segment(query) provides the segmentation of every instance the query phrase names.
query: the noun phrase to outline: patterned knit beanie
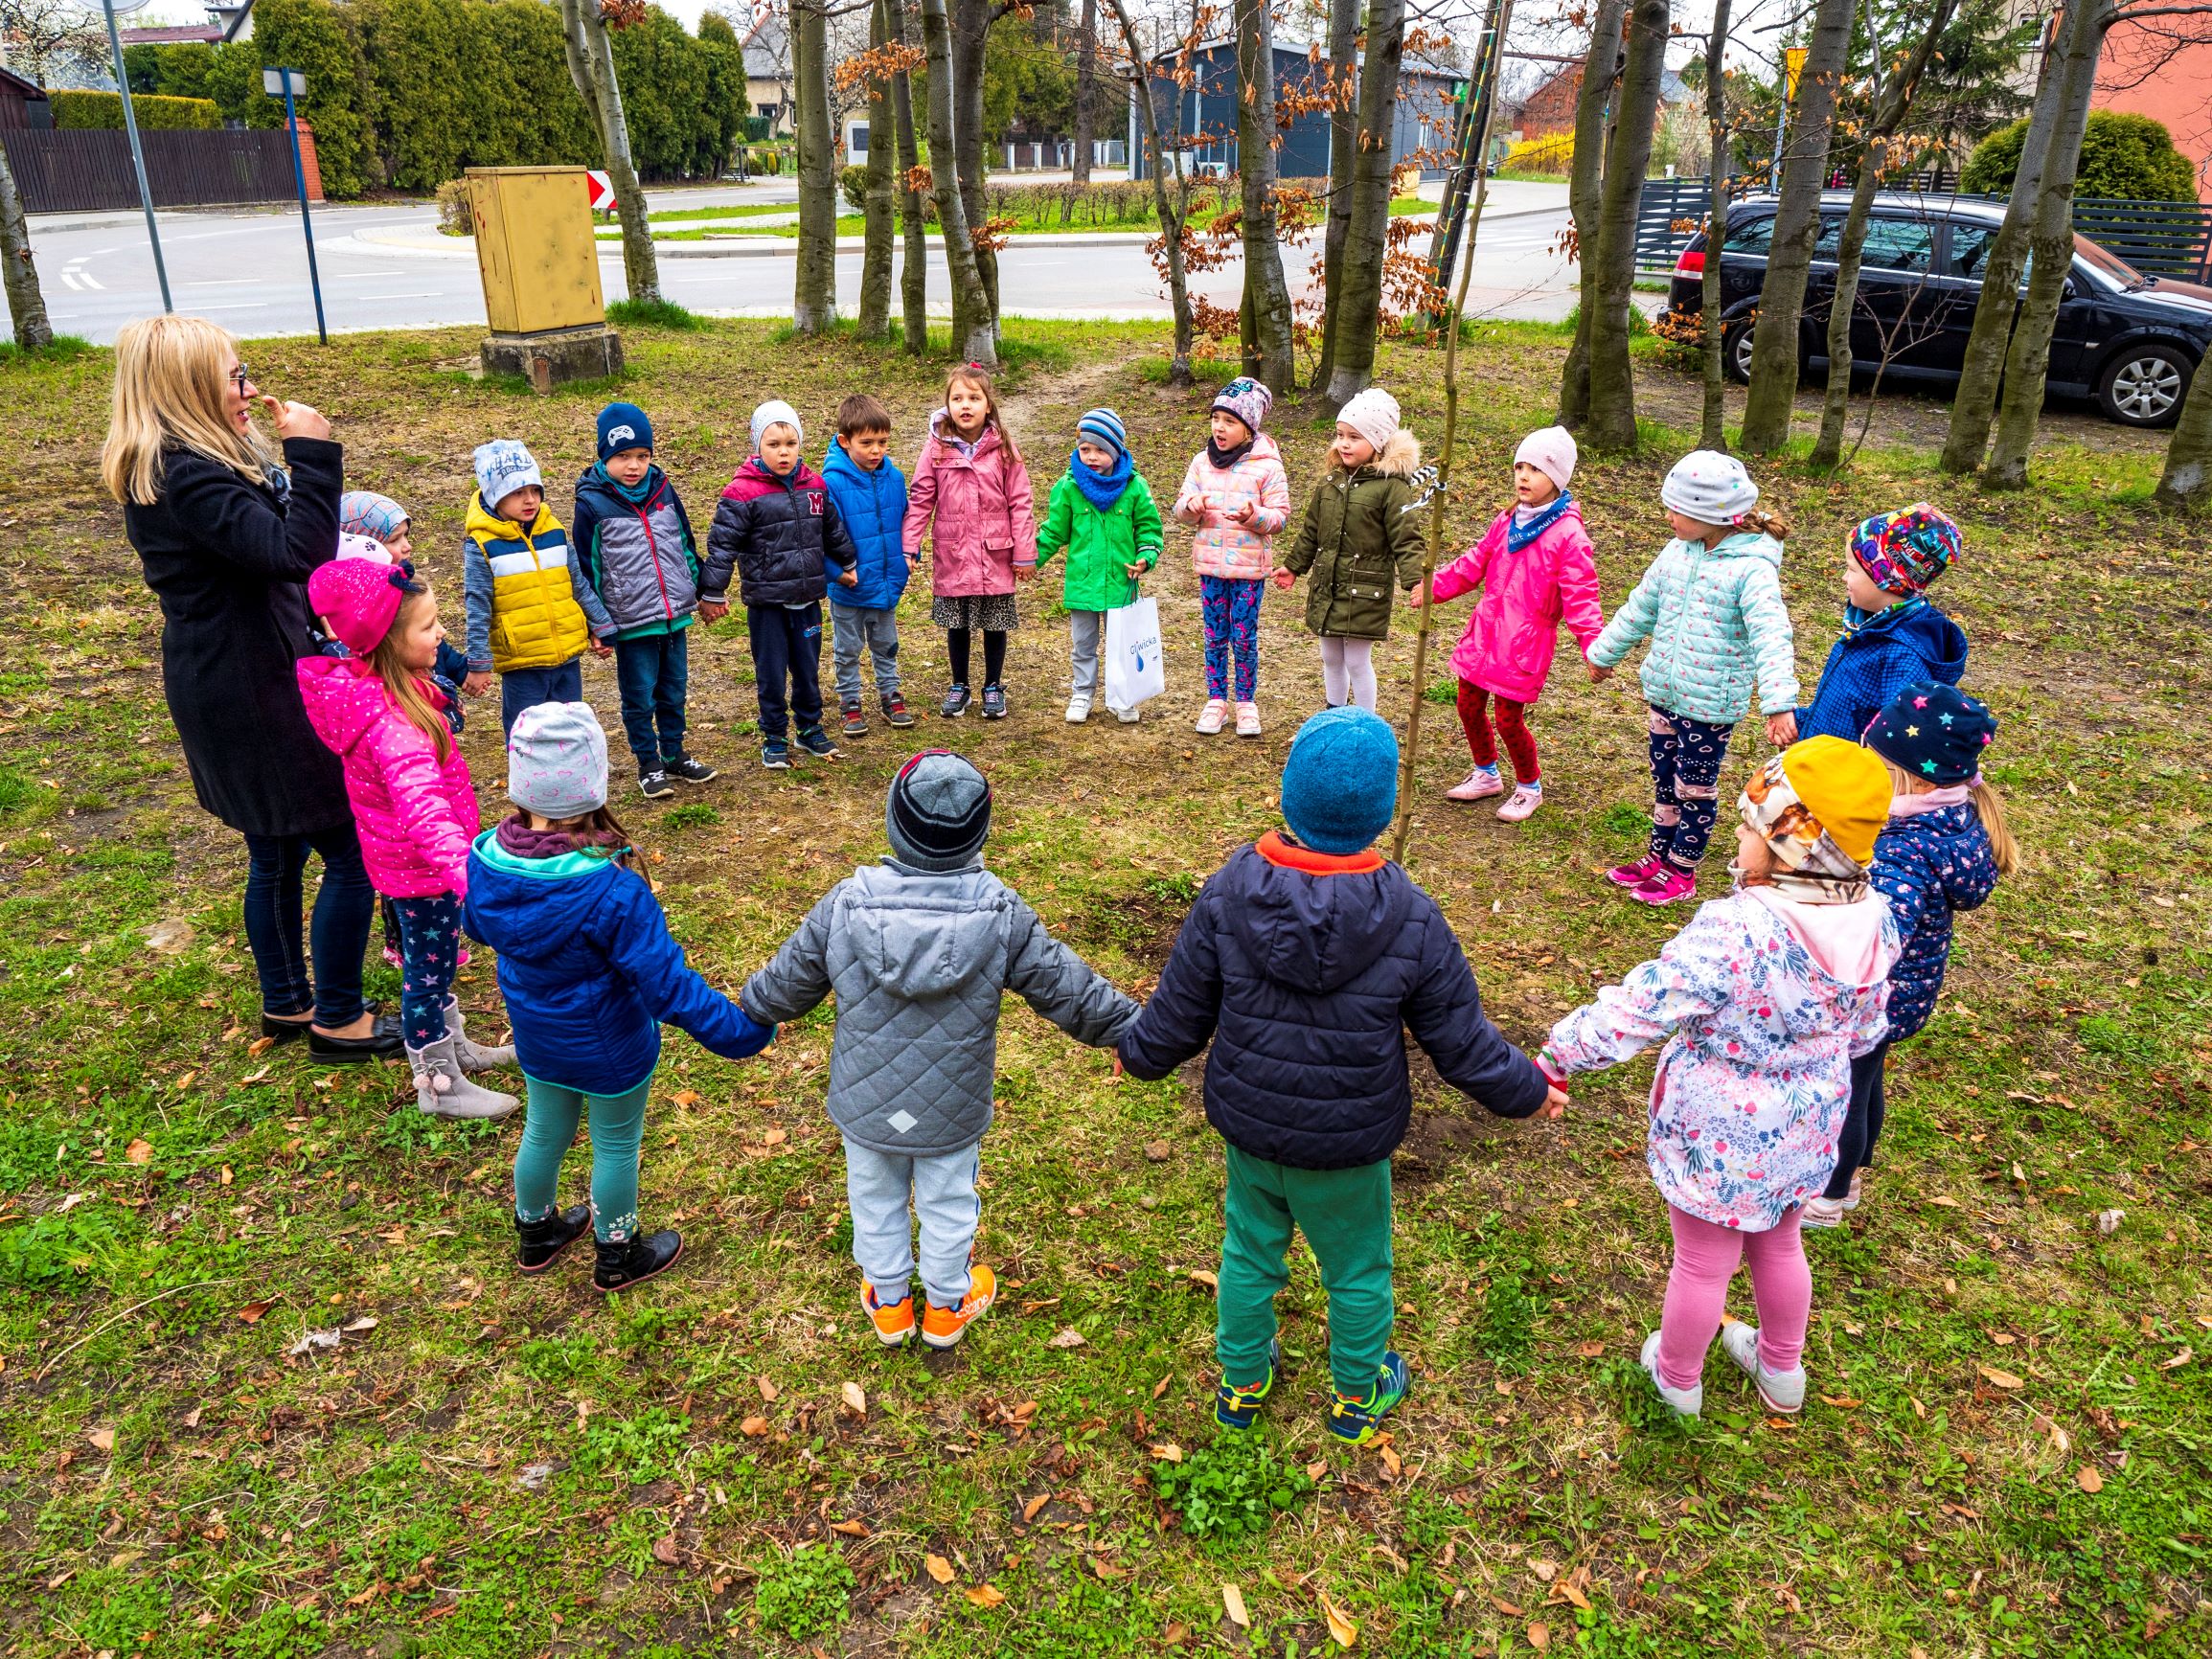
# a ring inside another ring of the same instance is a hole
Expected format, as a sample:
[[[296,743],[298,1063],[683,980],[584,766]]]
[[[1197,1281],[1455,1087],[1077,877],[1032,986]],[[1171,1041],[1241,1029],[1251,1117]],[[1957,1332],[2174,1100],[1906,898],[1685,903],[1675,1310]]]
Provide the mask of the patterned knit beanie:
[[[1922,593],[1963,553],[1960,527],[1946,514],[1926,502],[1863,519],[1850,534],[1850,552],[1874,582],[1885,592],[1902,599]]]
[[[1926,680],[1907,685],[1889,701],[1869,724],[1861,739],[1865,746],[1899,769],[1938,787],[1973,783],[1979,776],[1983,753],[1998,731],[1997,721],[1984,703],[1951,686]]]
[[[1695,450],[1675,465],[1661,485],[1662,505],[1700,523],[1715,526],[1734,526],[1756,506],[1760,490],[1740,461],[1720,451]]]
[[[410,523],[410,515],[397,501],[387,495],[366,490],[348,490],[341,496],[339,528],[342,534],[365,536],[386,544]]]
[[[1392,396],[1380,388],[1370,387],[1356,395],[1341,407],[1337,415],[1338,424],[1348,425],[1380,453],[1401,428],[1401,406]]]
[[[1261,432],[1272,403],[1272,394],[1266,385],[1249,376],[1240,376],[1223,385],[1209,407],[1228,413],[1256,436]]]
[[[559,821],[582,817],[606,805],[608,786],[608,764],[605,734],[590,705],[581,702],[546,702],[527,707],[518,715],[508,741],[508,796],[516,806],[548,820]]]
[[[476,447],[472,460],[482,504],[488,511],[494,511],[505,498],[522,488],[544,486],[539,464],[525,444],[515,440],[497,439]]]

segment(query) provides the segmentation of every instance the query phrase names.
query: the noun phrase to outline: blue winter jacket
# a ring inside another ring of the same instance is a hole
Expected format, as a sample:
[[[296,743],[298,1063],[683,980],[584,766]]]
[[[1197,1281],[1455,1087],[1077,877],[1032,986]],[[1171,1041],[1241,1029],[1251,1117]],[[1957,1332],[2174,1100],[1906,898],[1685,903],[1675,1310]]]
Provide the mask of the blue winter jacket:
[[[1956,686],[1964,673],[1969,648],[1963,630],[1924,597],[1919,596],[1873,614],[1847,604],[1842,631],[1833,646],[1810,704],[1797,712],[1798,739],[1830,735],[1856,743],[1881,708],[1904,686],[1925,679]]]
[[[889,609],[897,607],[911,575],[901,543],[901,529],[908,502],[905,475],[887,455],[873,473],[855,464],[840,442],[832,438],[819,471],[858,554],[856,586],[832,585],[829,596],[833,604],[855,608]]]
[[[534,1079],[603,1097],[626,1094],[650,1079],[659,1059],[661,1022],[675,1024],[723,1057],[742,1059],[769,1044],[776,1028],[760,1024],[689,967],[645,878],[611,859],[577,852],[547,858],[521,857],[499,845],[493,829],[478,836],[470,854],[463,923],[471,937],[493,948],[521,1070]]]
[[[1889,1040],[1894,1043],[1911,1037],[1924,1027],[1932,1012],[1945,977],[1951,940],[1953,911],[1976,909],[1989,898],[1998,880],[1992,847],[1973,804],[1963,803],[1911,817],[1890,819],[1876,842],[1872,883],[1886,897],[1904,944],[1890,976]]]

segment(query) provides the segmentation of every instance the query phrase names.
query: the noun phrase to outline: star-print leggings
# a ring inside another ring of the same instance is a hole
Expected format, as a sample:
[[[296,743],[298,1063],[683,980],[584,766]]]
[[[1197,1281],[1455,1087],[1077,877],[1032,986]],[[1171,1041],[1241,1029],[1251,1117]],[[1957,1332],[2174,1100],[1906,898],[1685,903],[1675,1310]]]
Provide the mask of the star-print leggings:
[[[456,973],[461,935],[461,902],[448,893],[423,898],[397,898],[389,900],[399,923],[401,966],[401,1018],[405,1046],[419,1051],[444,1040],[448,1034],[445,1014]]]
[[[1651,855],[1665,858],[1680,871],[1691,872],[1703,857],[1714,830],[1719,778],[1734,724],[1699,721],[1649,705],[1649,753],[1654,790],[1653,823],[1649,845]]]
[[[1232,650],[1234,654],[1235,701],[1255,701],[1259,653],[1258,629],[1265,580],[1202,575],[1199,580],[1207,693],[1210,699],[1224,701],[1229,699]]]

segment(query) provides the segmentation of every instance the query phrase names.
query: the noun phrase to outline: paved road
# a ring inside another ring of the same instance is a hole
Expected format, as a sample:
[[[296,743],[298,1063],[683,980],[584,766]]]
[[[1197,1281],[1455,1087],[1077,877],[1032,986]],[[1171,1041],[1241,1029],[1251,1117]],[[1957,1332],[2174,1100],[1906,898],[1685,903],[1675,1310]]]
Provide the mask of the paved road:
[[[313,215],[325,306],[332,330],[372,330],[484,322],[485,308],[471,243],[436,236],[434,212],[422,206],[330,206]],[[176,307],[213,318],[242,336],[311,332],[314,312],[297,211],[269,209],[164,213],[162,241]],[[106,344],[125,322],[159,308],[159,292],[141,217],[113,215],[34,218],[32,236],[56,329]],[[1011,314],[1152,319],[1169,314],[1159,282],[1137,239],[1110,243],[1017,238],[1000,256],[1004,305]],[[1553,248],[1566,216],[1538,196],[1498,203],[1478,245],[1470,314],[1553,319],[1564,316],[1574,302],[1574,267]],[[734,255],[706,258],[707,244],[667,243],[660,269],[667,296],[688,307],[718,315],[788,316],[792,281],[792,243],[764,239]],[[791,185],[778,180],[744,189],[656,194],[654,210],[789,199]],[[1242,261],[1234,261],[1195,284],[1217,304],[1236,304]],[[861,259],[854,250],[836,261],[839,306],[856,307]],[[618,249],[602,248],[602,280],[610,300],[625,291]],[[1310,250],[1286,249],[1292,284],[1303,291]],[[933,245],[930,292],[940,302],[947,287]]]

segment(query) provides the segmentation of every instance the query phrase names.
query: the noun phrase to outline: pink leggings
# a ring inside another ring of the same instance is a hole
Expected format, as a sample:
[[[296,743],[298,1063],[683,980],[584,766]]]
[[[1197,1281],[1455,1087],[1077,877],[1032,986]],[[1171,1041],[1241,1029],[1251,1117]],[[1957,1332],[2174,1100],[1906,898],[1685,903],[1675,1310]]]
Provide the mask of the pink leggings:
[[[1704,1357],[1721,1327],[1728,1284],[1741,1260],[1747,1259],[1759,1326],[1761,1364],[1769,1372],[1788,1372],[1799,1364],[1810,1315],[1812,1282],[1800,1234],[1801,1210],[1791,1210],[1781,1223],[1764,1232],[1747,1233],[1703,1220],[1670,1205],[1668,1214],[1676,1247],[1664,1304],[1656,1370],[1667,1386],[1685,1390],[1700,1382]]]

